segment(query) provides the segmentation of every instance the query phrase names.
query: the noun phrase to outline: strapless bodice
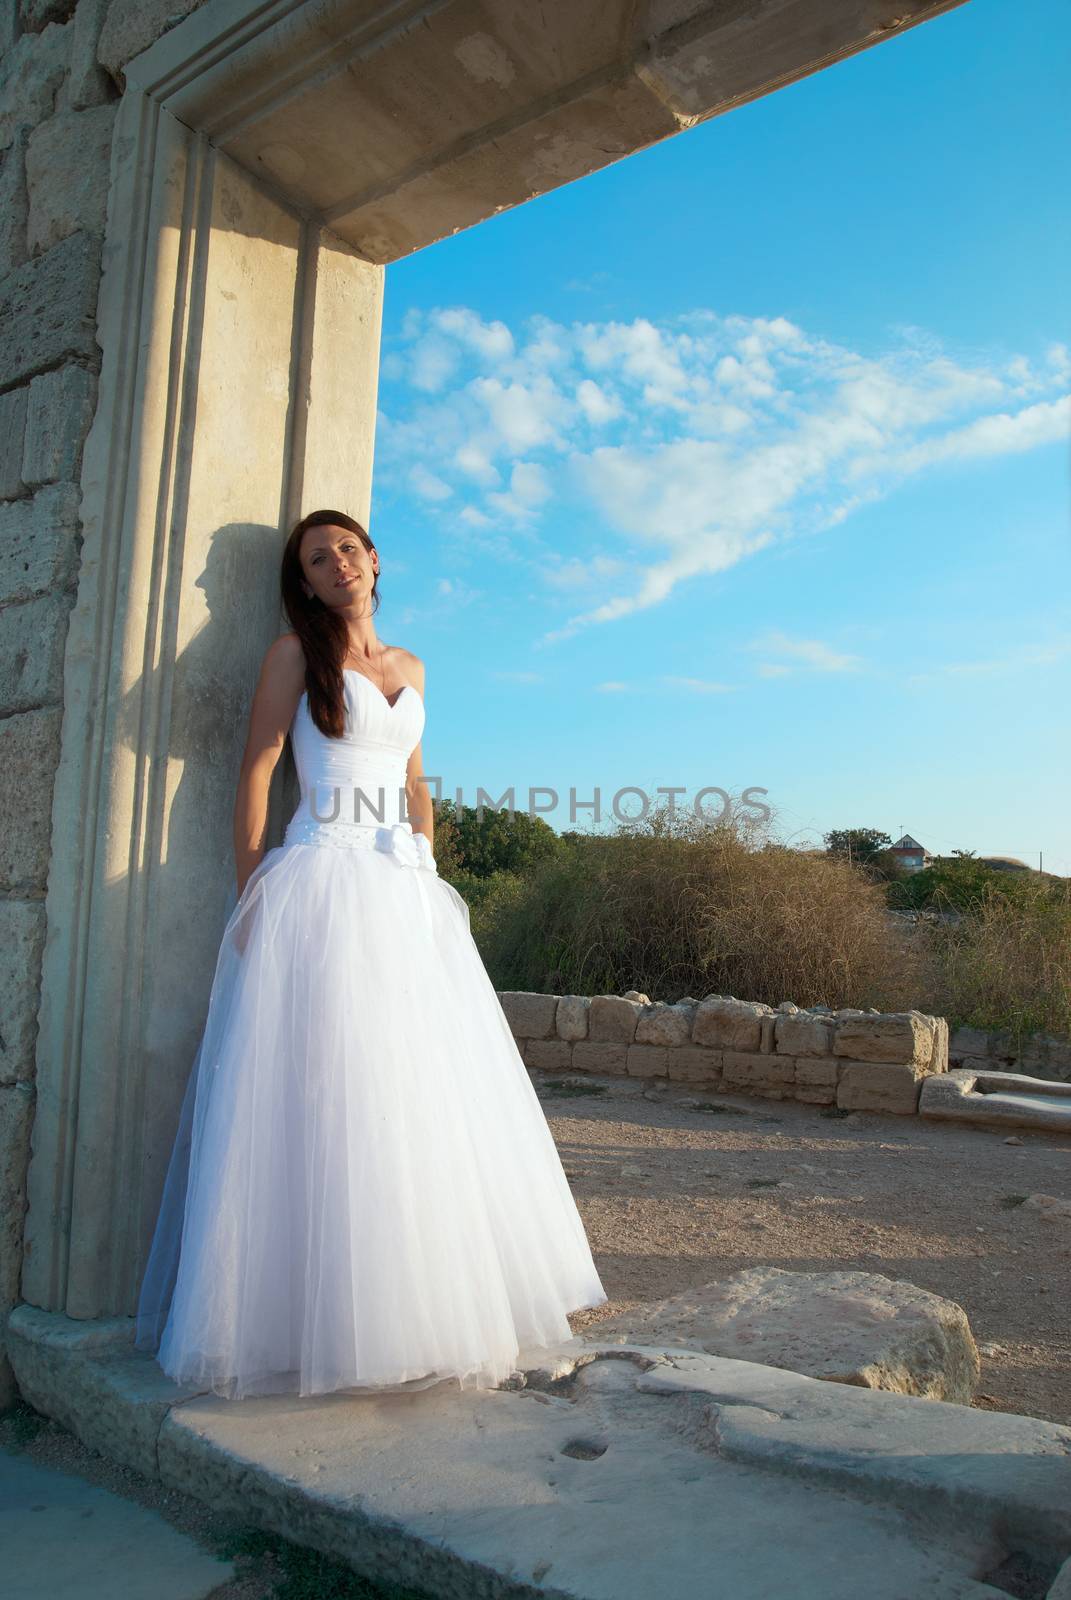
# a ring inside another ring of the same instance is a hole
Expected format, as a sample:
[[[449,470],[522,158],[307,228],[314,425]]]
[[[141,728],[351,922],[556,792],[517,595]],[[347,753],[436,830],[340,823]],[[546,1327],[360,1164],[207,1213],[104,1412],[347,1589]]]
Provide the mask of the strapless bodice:
[[[368,677],[355,669],[344,669],[345,728],[340,738],[324,736],[311,717],[306,694],[302,694],[290,729],[301,799],[284,835],[284,844],[376,845],[376,833],[390,830],[393,836],[413,831],[404,806],[407,760],[422,736],[426,710],[419,692],[407,684],[391,703]]]

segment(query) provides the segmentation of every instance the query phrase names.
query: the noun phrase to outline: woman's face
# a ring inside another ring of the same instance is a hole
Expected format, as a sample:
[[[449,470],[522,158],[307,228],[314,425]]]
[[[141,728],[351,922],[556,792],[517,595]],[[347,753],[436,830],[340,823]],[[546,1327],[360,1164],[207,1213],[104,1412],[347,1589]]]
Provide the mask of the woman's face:
[[[378,558],[370,554],[359,536],[344,528],[328,525],[309,528],[302,537],[300,556],[307,595],[318,597],[324,604],[333,608],[353,608],[360,612],[366,611],[378,565]]]

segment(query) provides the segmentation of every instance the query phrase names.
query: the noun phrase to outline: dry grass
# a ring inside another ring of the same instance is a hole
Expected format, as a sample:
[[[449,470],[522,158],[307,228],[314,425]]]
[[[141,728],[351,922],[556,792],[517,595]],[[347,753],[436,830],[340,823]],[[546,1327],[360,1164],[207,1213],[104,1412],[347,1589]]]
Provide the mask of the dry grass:
[[[907,942],[886,916],[884,890],[841,859],[805,854],[775,842],[746,816],[736,814],[720,823],[657,811],[642,823],[628,823],[611,835],[568,835],[554,856],[482,901],[473,930],[497,988],[587,994],[638,989],[664,1001],[717,992],[775,1004],[788,998],[800,1005],[855,1005],[894,1009],[915,1004],[921,981],[915,942]]]
[[[1034,1032],[1071,1035],[1071,899],[1065,886],[1058,888],[1041,881],[1020,886],[1014,897],[987,890],[959,922],[938,924],[927,932],[924,953],[926,975],[925,1009],[948,1016],[953,1023],[1008,1030],[1019,1042]]]

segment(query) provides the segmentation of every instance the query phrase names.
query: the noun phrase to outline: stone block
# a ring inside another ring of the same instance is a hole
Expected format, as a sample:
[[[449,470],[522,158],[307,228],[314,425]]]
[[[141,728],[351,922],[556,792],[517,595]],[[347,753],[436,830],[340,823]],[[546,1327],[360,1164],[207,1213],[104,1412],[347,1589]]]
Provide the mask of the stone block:
[[[87,231],[71,235],[42,255],[27,261],[0,280],[0,326],[6,331],[0,346],[0,390],[8,388],[73,357],[83,357],[97,367],[100,353],[95,341],[96,309],[100,278],[101,240]]]
[[[512,1032],[517,1039],[549,1039],[555,1037],[555,1018],[558,1001],[558,996],[520,991],[504,991],[499,993],[498,997]]]
[[[946,1018],[936,1016],[932,1019],[934,1024],[933,1048],[928,1064],[930,1073],[948,1072],[949,1064],[949,1026]]]
[[[82,109],[116,99],[118,92],[116,85],[97,60],[97,49],[110,0],[79,0],[71,23],[70,66],[57,98],[57,109]]]
[[[627,1062],[628,1046],[621,1042],[594,1042],[589,1040],[576,1042],[572,1047],[572,1070],[615,1076],[627,1076]]]
[[[633,1044],[628,1047],[626,1069],[630,1076],[649,1077],[664,1077],[668,1075],[668,1057],[671,1052],[665,1046]]]
[[[27,260],[27,225],[28,203],[25,175],[25,150],[32,129],[22,125],[15,129],[10,146],[0,156],[0,279]]]
[[[643,1008],[639,1003],[618,996],[608,995],[598,995],[591,999],[588,1018],[588,1039],[599,1041],[631,1043],[635,1036],[637,1022]]]
[[[559,1038],[574,1043],[588,1037],[588,1015],[590,1004],[590,997],[569,995],[559,997],[556,1018],[556,1031]]]
[[[921,1082],[927,1073],[916,1065],[863,1061],[844,1063],[837,1088],[837,1104],[841,1109],[886,1112],[896,1114],[913,1114],[918,1110]]]
[[[768,1007],[761,1004],[720,997],[705,999],[696,1009],[691,1038],[693,1044],[740,1052],[759,1052],[761,1047],[763,1019],[777,1015]]]
[[[832,1383],[883,1390],[969,1406],[980,1375],[979,1354],[965,1313],[959,1305],[908,1282],[862,1272],[799,1273],[765,1265],[742,1270],[725,1280],[689,1288],[685,1292],[600,1322],[589,1337],[599,1341],[700,1350],[729,1359],[783,1367]]]
[[[1010,1062],[1017,1060],[1019,1051],[1019,1042],[1015,1034],[1009,1030],[993,1030],[989,1036],[989,1055],[992,1059],[992,1065],[996,1066],[999,1060]]]
[[[25,1303],[14,1307],[7,1324],[7,1347],[21,1393],[32,1407],[54,1418],[92,1449],[151,1478],[157,1477],[156,1442],[162,1422],[170,1408],[199,1392],[199,1385],[176,1386],[150,1357],[132,1350],[133,1317],[91,1322],[42,1311]]]
[[[23,493],[22,467],[28,387],[23,386],[0,395],[0,500],[11,500]],[[6,556],[6,537],[0,534],[0,561]]]
[[[0,718],[0,891],[17,894],[36,889],[43,891],[47,881],[51,840],[51,816],[53,780],[60,749],[61,708],[52,707]]]
[[[32,488],[62,480],[73,482],[77,479],[83,443],[93,419],[98,381],[94,372],[74,364],[68,364],[31,380],[26,416],[24,451],[21,476],[24,483]]]
[[[63,661],[69,612],[74,600],[73,592],[61,591],[5,607],[0,633],[0,717],[46,704],[60,702],[62,697]]]
[[[110,154],[116,102],[81,110],[67,110],[34,128],[26,149],[26,180],[28,197],[27,242],[31,255],[46,250],[80,230],[103,236],[110,171]]]
[[[4,1043],[0,1055],[0,1086],[11,1086],[17,1081],[32,1080],[34,1073],[41,966],[45,934],[45,913],[43,900],[0,899],[0,1035]]]
[[[843,1064],[836,1058],[830,1055],[824,1058],[803,1056],[795,1059],[794,1081],[798,1085],[835,1087]]]
[[[1071,1042],[1065,1039],[1043,1035],[1035,1035],[1025,1039],[1018,1063],[1020,1072],[1064,1082],[1071,1080]]]
[[[988,1055],[989,1035],[984,1029],[962,1026],[955,1029],[951,1034],[949,1042],[949,1054],[958,1060],[965,1056],[976,1058],[984,1058]]]
[[[797,1083],[794,1088],[792,1097],[802,1103],[825,1105],[834,1105],[836,1098],[836,1091],[834,1086],[823,1086]]]
[[[858,1061],[929,1065],[934,1049],[935,1018],[913,1010],[901,1013],[839,1015],[833,1042],[834,1053]]]
[[[678,1004],[654,1003],[645,1007],[637,1021],[635,1040],[636,1044],[659,1045],[675,1047],[684,1046],[689,1042],[695,1007]]]
[[[715,1084],[721,1081],[724,1056],[722,1051],[700,1046],[684,1046],[670,1050],[667,1057],[668,1076],[671,1081],[694,1082]]]
[[[22,33],[0,61],[0,150],[7,150],[15,138],[15,131],[20,125],[33,128],[52,116],[57,94],[67,70],[71,40],[68,29],[51,24],[40,32]]]
[[[566,1072],[571,1070],[572,1045],[561,1039],[528,1039],[523,1041],[523,1059],[526,1066],[552,1072]]]
[[[990,1068],[979,1072],[965,1069],[953,1069],[946,1073],[929,1075],[923,1079],[918,1112],[922,1117],[949,1118],[997,1126],[1003,1123],[1012,1128],[1026,1127],[1056,1133],[1071,1134],[1071,1084],[1038,1079],[1025,1075],[995,1071]]]
[[[123,82],[122,67],[135,56],[139,54],[201,4],[205,0],[111,0],[99,38],[97,53],[99,61],[119,84]]]
[[[23,1082],[12,1086],[0,1087],[0,1412],[7,1410],[20,1397],[14,1373],[7,1355],[5,1325],[10,1309],[19,1300],[23,1252],[26,1199],[26,1177],[30,1156],[30,1144],[35,1102],[32,1084]]]
[[[793,1082],[795,1065],[794,1059],[771,1054],[724,1051],[723,1075],[726,1086],[735,1085],[748,1090],[777,1089]]]
[[[64,24],[69,20],[77,4],[77,0],[16,0],[22,32],[39,32],[50,22]]]
[[[77,569],[80,491],[75,483],[48,485],[32,497],[0,505],[0,606],[28,600],[72,584]]]
[[[0,1330],[8,1310],[19,1298],[23,1236],[23,1226],[26,1203],[26,1182],[35,1100],[33,1085],[25,1081],[0,1087]]]
[[[993,1061],[988,1057],[977,1058],[973,1057],[963,1057],[958,1064],[959,1068],[982,1072],[990,1070],[994,1067]],[[950,1062],[950,1071],[956,1063]]]
[[[777,1051],[786,1055],[819,1057],[828,1055],[832,1052],[833,1026],[830,1019],[815,1016],[804,1011],[794,1014],[781,1014],[775,1020],[775,1041]]]

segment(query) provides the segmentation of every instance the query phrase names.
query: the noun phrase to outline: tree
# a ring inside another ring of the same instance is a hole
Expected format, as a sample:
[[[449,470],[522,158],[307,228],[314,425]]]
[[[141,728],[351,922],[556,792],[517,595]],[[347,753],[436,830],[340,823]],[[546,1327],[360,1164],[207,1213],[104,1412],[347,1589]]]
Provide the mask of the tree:
[[[464,873],[486,880],[502,870],[523,876],[532,865],[559,850],[559,838],[542,818],[532,818],[526,812],[514,811],[512,818],[507,808],[497,809],[485,806],[480,817],[475,807],[458,806],[452,801],[443,799],[436,812],[436,859],[442,875],[453,876]],[[441,859],[438,846],[441,839],[444,848]]]
[[[835,829],[824,835],[827,854],[845,858],[856,864],[865,865],[874,857],[891,846],[891,837],[886,833],[866,828]]]

